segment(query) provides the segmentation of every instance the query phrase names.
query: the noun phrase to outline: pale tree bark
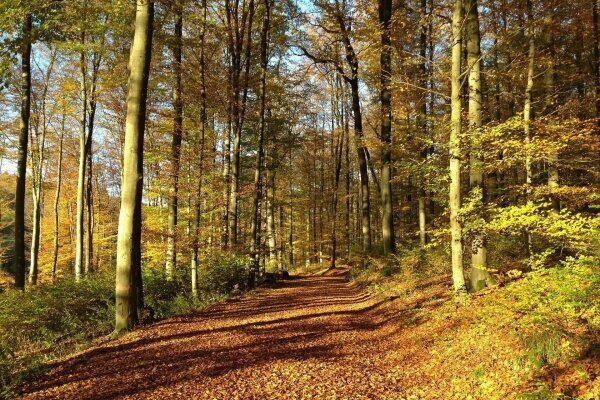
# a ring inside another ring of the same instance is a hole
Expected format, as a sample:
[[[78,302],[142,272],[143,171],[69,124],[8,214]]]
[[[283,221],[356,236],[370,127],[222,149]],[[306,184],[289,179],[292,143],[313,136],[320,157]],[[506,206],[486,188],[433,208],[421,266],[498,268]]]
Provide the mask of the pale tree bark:
[[[261,212],[260,207],[261,201],[263,173],[262,168],[264,161],[264,142],[266,127],[266,102],[268,55],[268,50],[270,26],[271,0],[264,0],[265,11],[261,36],[260,53],[261,71],[260,94],[260,105],[259,116],[260,122],[256,164],[254,180],[254,186],[253,209],[251,229],[252,238],[251,243],[251,253],[253,257],[253,263],[250,276],[250,283],[252,288],[255,284],[255,276],[260,264],[261,221],[260,214]]]
[[[52,48],[48,61],[47,71],[44,77],[43,86],[40,101],[40,107],[38,111],[36,127],[36,133],[35,140],[32,139],[32,193],[33,207],[32,238],[30,252],[29,284],[33,285],[37,284],[39,266],[38,265],[41,231],[42,192],[43,188],[43,177],[45,158],[45,146],[48,122],[47,108],[46,106],[50,80],[56,57],[56,50]]]
[[[53,209],[54,217],[54,235],[53,246],[52,269],[52,281],[55,282],[56,278],[58,254],[59,252],[59,209],[62,179],[63,146],[65,129],[66,116],[65,103],[63,102],[62,106],[61,127],[59,135],[56,185]]]
[[[201,214],[202,189],[204,166],[204,158],[205,136],[207,120],[206,86],[205,55],[205,39],[207,20],[207,7],[206,0],[202,0],[202,19],[200,35],[200,107],[200,116],[199,153],[197,185],[195,207],[195,213],[192,226],[192,249],[191,272],[191,287],[193,296],[197,298],[198,283],[197,285],[198,269],[199,245],[200,234]]]
[[[83,47],[80,51],[80,122],[79,145],[79,162],[77,184],[76,227],[76,231],[75,238],[76,242],[75,261],[75,276],[76,282],[80,280],[84,271],[84,209],[85,185],[87,158],[87,151],[86,140],[88,91],[87,84],[87,61]],[[80,46],[85,46],[86,37],[84,30],[80,37]],[[84,2],[84,10],[87,3],[88,2]]]
[[[14,230],[15,238],[14,242],[15,250],[15,285],[17,289],[25,290],[25,275],[26,261],[25,252],[26,248],[25,243],[25,212],[26,180],[30,115],[31,97],[31,53],[32,15],[28,14],[24,18],[22,30],[21,59],[20,95],[21,99],[20,123],[19,127],[18,146],[17,174],[15,196],[15,226]]]
[[[151,53],[154,10],[154,2],[146,0],[137,0],[134,37],[130,52],[126,126],[124,149],[120,215],[117,242],[116,289],[116,305],[115,334],[132,329],[139,321],[138,311],[143,305],[141,266],[142,193],[143,185],[143,142],[145,126],[147,92]]]
[[[477,0],[466,0],[465,7],[467,12],[466,33],[467,64],[468,70],[468,119],[471,148],[470,153],[470,173],[469,180],[471,190],[478,189],[484,206],[486,197],[483,171],[484,163],[481,146],[482,112],[481,52],[480,47],[480,38],[478,4]],[[479,233],[473,239],[471,251],[471,274],[470,278],[472,291],[477,291],[492,284],[493,280],[487,268],[487,246],[485,236]]]
[[[275,173],[270,166],[267,170],[267,179],[266,202],[267,235],[267,241],[269,252],[269,264],[272,265],[276,264],[277,253],[276,242],[275,213]]]
[[[393,206],[391,181],[392,177],[392,163],[391,150],[392,140],[391,136],[392,128],[392,95],[390,86],[391,82],[391,30],[392,0],[379,0],[379,21],[382,30],[381,37],[381,48],[380,63],[381,71],[380,75],[381,87],[380,99],[381,103],[381,140],[383,144],[381,179],[382,234],[384,254],[391,254],[395,253],[396,249],[393,214]]]
[[[451,93],[451,127],[449,143],[450,163],[450,185],[449,196],[452,266],[453,285],[455,294],[460,295],[466,292],[463,263],[462,228],[458,215],[461,205],[461,163],[460,159],[461,155],[460,137],[461,133],[461,114],[462,110],[461,87],[461,46],[462,42],[461,33],[463,21],[463,0],[454,0],[452,18]]]

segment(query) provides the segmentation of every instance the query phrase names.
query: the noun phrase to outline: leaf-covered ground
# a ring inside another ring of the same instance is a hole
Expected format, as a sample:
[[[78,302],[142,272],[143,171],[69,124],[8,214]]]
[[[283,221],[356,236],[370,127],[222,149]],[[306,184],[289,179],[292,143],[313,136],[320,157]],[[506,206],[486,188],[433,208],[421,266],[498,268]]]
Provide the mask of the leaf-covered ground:
[[[473,305],[456,305],[450,300],[446,277],[430,279],[395,299],[371,295],[346,279],[346,269],[341,268],[322,276],[303,276],[218,305],[193,315],[167,320],[135,331],[117,340],[100,345],[54,365],[46,377],[24,389],[24,399],[173,399],[468,399],[499,399],[512,398],[525,389],[523,385],[533,374],[527,367],[515,365],[515,351],[520,347],[499,330],[465,317]]]

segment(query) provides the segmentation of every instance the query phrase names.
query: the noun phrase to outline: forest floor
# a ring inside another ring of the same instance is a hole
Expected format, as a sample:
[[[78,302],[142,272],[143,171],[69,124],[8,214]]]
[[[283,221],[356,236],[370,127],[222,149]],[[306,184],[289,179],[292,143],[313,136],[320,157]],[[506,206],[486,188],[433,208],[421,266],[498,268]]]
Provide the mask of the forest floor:
[[[468,311],[470,306],[455,304],[450,297],[449,279],[445,276],[425,280],[401,296],[374,295],[347,279],[348,268],[341,267],[321,275],[299,276],[216,305],[197,313],[167,320],[141,328],[116,340],[108,341],[52,365],[47,376],[23,388],[23,399],[372,399],[497,399],[512,398],[528,388],[522,384],[533,374],[525,366],[515,373],[515,366],[509,362],[519,346],[498,330],[479,329],[476,323],[460,317],[460,310]],[[463,345],[466,340],[477,344],[474,350]],[[476,355],[480,348],[486,348],[486,354]]]

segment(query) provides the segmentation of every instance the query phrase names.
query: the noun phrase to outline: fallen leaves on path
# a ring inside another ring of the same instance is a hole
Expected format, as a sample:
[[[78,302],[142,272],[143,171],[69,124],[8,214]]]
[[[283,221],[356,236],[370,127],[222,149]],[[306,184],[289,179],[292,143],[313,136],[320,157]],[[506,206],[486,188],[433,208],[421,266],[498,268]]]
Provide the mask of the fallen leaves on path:
[[[450,301],[446,276],[423,282],[410,293],[391,301],[368,293],[346,279],[343,267],[325,276],[305,276],[280,283],[274,288],[262,289],[246,296],[219,304],[197,314],[171,319],[139,329],[117,340],[109,342],[54,365],[46,377],[24,389],[24,399],[304,399],[501,399],[514,397],[517,380],[511,381],[513,366],[505,361],[511,358],[514,347],[496,332],[477,328],[477,321],[469,321],[469,306],[459,306]],[[465,344],[470,342],[487,352],[478,356]]]

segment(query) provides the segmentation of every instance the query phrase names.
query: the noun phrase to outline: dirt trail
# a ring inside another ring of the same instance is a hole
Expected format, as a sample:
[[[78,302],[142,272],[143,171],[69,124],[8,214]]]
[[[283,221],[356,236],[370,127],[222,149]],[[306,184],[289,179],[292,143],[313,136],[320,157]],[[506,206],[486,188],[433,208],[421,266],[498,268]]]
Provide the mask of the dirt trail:
[[[262,289],[256,293],[216,305],[205,311],[189,316],[171,319],[140,329],[119,339],[91,349],[53,366],[47,376],[26,390],[25,399],[239,399],[401,399],[403,391],[398,378],[407,373],[406,364],[412,357],[405,343],[398,342],[399,334],[407,322],[406,315],[348,282],[342,267],[327,276],[305,276],[283,282],[274,288]]]

